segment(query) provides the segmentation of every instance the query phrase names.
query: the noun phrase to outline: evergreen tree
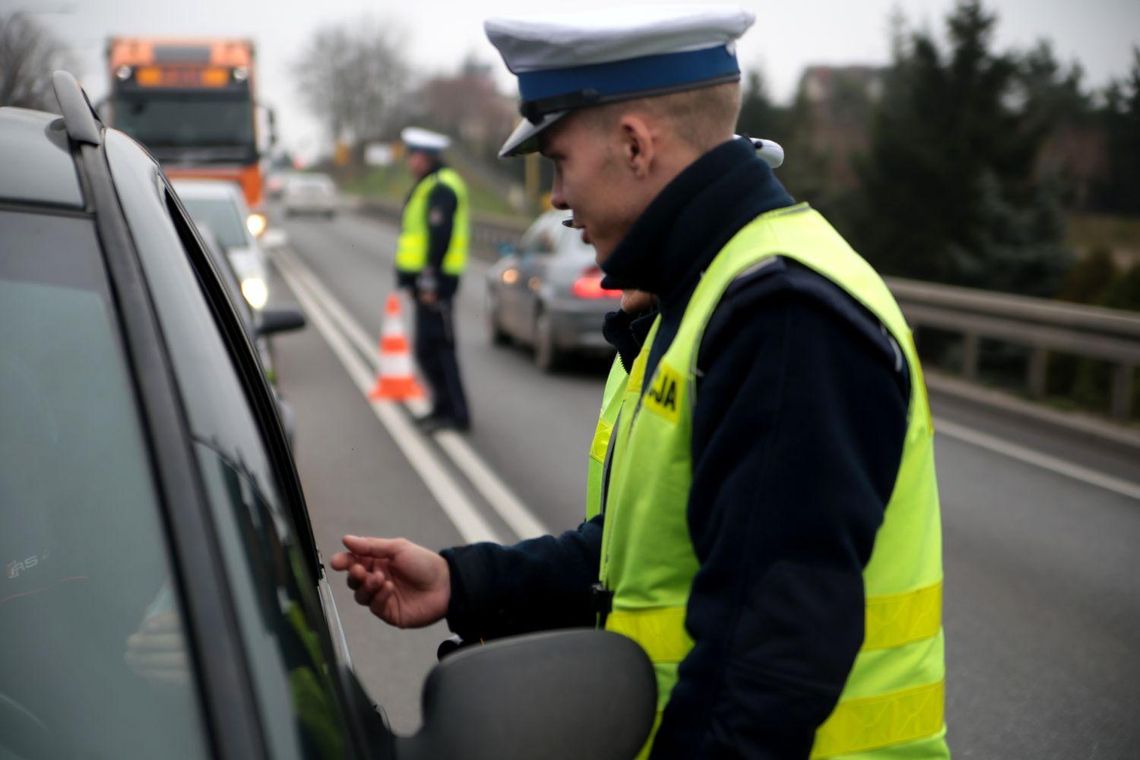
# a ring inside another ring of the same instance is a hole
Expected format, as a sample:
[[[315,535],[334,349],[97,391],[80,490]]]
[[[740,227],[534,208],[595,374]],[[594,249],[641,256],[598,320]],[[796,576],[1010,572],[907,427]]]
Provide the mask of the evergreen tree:
[[[1140,48],[1134,48],[1133,65],[1130,73],[1124,81],[1112,82],[1106,93],[1106,101],[1103,116],[1108,135],[1109,153],[1109,175],[1100,192],[1100,205],[1104,210],[1119,213],[1140,214]]]
[[[751,70],[746,73],[742,96],[741,110],[737,125],[737,132],[754,137],[767,138],[782,142],[784,117],[783,110],[774,104],[769,94],[766,82],[761,72],[757,70]]]
[[[886,273],[967,286],[1043,295],[1052,295],[1072,257],[1063,244],[1064,220],[1059,203],[1060,189],[1056,183],[1034,179],[1035,162],[1048,128],[1040,103],[1027,95],[1025,71],[1016,55],[995,53],[990,46],[997,17],[987,12],[978,0],[960,0],[948,20],[949,51],[942,51],[929,33],[917,32],[899,40],[880,106],[873,121],[871,149],[859,166],[863,189],[856,239],[865,255]]]

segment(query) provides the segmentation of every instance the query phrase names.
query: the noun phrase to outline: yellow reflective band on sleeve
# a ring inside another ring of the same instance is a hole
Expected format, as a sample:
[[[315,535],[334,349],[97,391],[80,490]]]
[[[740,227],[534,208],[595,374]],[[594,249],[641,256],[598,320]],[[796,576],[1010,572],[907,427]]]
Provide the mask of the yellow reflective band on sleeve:
[[[900,744],[936,735],[941,731],[944,721],[944,682],[939,682],[877,696],[841,701],[828,719],[817,731],[810,758],[816,760]]]
[[[606,618],[605,629],[625,635],[640,644],[653,663],[679,663],[693,647],[693,641],[684,629],[685,607],[668,607],[642,610],[612,610]]]
[[[942,582],[933,584],[907,593],[869,597],[866,601],[866,630],[862,651],[867,651],[892,648],[935,636],[941,628]]]
[[[604,463],[610,438],[612,433],[613,424],[601,418],[598,423],[592,443],[589,455],[591,458],[600,463]]]

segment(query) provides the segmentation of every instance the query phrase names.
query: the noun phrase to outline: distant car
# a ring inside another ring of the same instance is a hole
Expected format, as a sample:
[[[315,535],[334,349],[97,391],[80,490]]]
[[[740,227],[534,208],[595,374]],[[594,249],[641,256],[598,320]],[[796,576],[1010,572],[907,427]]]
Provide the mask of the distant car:
[[[321,215],[330,219],[335,217],[338,207],[337,189],[332,179],[326,175],[315,173],[297,173],[291,175],[286,179],[282,193],[282,207],[286,216],[301,214]]]
[[[265,185],[266,197],[270,200],[280,200],[286,183],[289,177],[293,173],[285,171],[274,171],[267,174],[265,181]]]
[[[253,308],[259,311],[265,307],[269,296],[265,254],[243,220],[248,218],[248,211],[240,188],[235,184],[220,180],[179,179],[172,182],[177,193],[196,225],[207,226],[224,249],[240,281],[242,293]]]
[[[382,760],[465,757],[627,760],[637,753],[653,723],[656,695],[652,665],[637,643],[615,633],[587,630],[552,632],[489,643],[450,655],[432,670],[423,691],[423,724],[415,736],[396,736],[356,678],[289,448],[271,393],[215,264],[155,160],[128,136],[100,125],[73,76],[57,73],[55,90],[63,115],[0,107],[0,509],[0,758],[346,758]]]
[[[486,317],[492,343],[503,345],[512,339],[533,347],[535,364],[546,372],[558,368],[568,356],[577,353],[603,354],[613,351],[602,336],[603,315],[618,308],[621,291],[602,289],[602,273],[596,264],[594,248],[582,241],[580,231],[566,227],[561,223],[570,216],[568,212],[555,210],[541,215],[524,234],[517,250],[511,248],[486,273]]]

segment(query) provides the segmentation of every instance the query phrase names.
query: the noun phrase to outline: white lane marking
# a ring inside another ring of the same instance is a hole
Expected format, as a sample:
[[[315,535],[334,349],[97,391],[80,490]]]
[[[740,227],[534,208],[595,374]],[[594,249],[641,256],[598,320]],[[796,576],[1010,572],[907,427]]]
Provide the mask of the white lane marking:
[[[935,432],[1053,472],[1136,500],[1140,500],[1140,485],[1104,474],[1004,440],[940,418],[934,418]]]
[[[498,534],[476,509],[406,417],[389,402],[371,402],[372,409],[465,541],[500,541]],[[374,373],[356,353],[337,329],[318,301],[295,271],[296,259],[288,252],[278,251],[277,258],[279,269],[315,326],[325,339],[363,395],[367,397],[374,380]]]
[[[462,436],[449,431],[440,431],[434,435],[442,449],[478,492],[520,538],[529,538],[549,533],[548,529],[487,464]],[[377,346],[359,324],[311,271],[295,256],[287,254],[289,266],[338,325],[344,334],[373,365],[374,370],[378,368]],[[407,405],[414,414],[421,415],[428,413],[426,402],[408,401]]]
[[[474,451],[464,438],[455,432],[442,430],[435,433],[436,440],[452,460],[484,498],[521,539],[549,534],[548,530]]]

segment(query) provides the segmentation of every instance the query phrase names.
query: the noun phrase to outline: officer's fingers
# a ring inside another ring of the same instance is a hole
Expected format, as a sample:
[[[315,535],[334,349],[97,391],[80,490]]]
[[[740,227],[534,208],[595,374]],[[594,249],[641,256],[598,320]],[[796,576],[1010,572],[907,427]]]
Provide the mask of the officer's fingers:
[[[360,606],[369,606],[375,593],[374,589],[370,588],[367,584],[363,584],[354,591],[354,599]]]
[[[345,546],[360,559],[371,558],[381,560],[389,560],[402,551],[413,545],[405,539],[400,538],[362,537],[350,535],[345,535],[342,540]]]
[[[396,607],[394,597],[394,584],[390,581],[385,581],[372,597],[369,607],[373,614],[393,625],[400,625],[396,615]]]
[[[388,580],[384,574],[377,572],[372,572],[362,579],[354,595],[357,602],[362,605],[367,606],[372,598],[384,585]]]
[[[359,560],[350,552],[337,552],[332,555],[329,560],[330,567],[335,570],[340,571],[344,571],[348,570],[355,564],[359,564]]]
[[[354,590],[360,588],[368,578],[369,574],[368,570],[358,564],[350,567],[346,575],[346,582],[349,587]]]

